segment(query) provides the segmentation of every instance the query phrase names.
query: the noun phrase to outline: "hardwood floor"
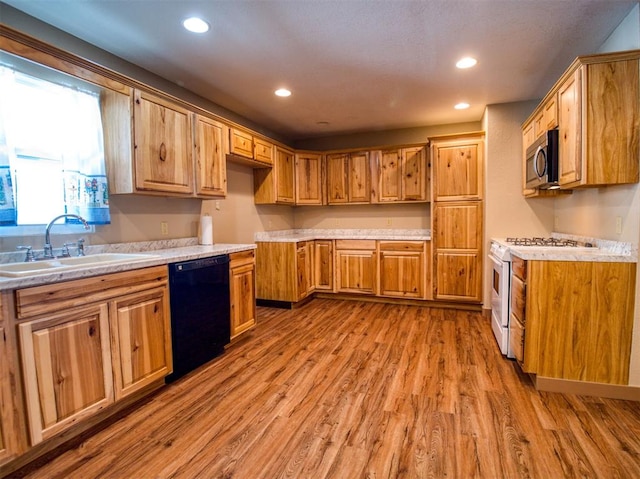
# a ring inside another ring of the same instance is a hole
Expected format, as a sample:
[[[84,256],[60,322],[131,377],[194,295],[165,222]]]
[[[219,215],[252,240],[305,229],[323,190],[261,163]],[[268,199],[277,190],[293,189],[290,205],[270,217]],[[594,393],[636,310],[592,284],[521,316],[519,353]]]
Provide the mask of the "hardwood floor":
[[[229,348],[226,354],[187,377],[161,390],[144,406],[27,476],[31,478],[366,478],[479,477],[483,478],[640,477],[640,403],[537,392],[514,362],[501,357],[487,321],[478,313],[385,304],[316,299],[296,311],[258,308],[259,325],[251,337]]]

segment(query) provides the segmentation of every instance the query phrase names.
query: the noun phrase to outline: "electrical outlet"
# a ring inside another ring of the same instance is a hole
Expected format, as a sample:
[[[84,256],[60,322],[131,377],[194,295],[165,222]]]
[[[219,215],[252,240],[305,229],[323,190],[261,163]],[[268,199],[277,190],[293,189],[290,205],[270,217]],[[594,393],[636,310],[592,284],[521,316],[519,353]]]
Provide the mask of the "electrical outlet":
[[[556,214],[556,216],[554,216],[554,229],[556,232],[559,228],[559,218]]]
[[[163,222],[160,223],[161,233],[162,236],[167,236],[169,233],[168,222],[163,221]]]
[[[617,216],[616,219],[616,227],[615,225],[616,230],[616,234],[622,234],[622,218],[621,216]]]
[[[339,227],[339,221],[340,220],[336,219],[334,224],[336,228]]]
[[[215,205],[215,209],[219,211],[220,209],[220,201],[216,200]]]
[[[387,226],[391,226],[392,224],[392,220],[393,219],[389,218],[387,220]]]

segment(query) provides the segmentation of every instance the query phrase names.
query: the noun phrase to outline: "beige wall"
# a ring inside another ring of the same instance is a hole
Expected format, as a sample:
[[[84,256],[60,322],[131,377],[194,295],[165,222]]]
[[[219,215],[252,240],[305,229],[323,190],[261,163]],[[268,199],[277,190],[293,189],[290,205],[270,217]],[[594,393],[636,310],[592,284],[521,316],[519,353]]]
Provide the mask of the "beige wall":
[[[296,228],[348,229],[430,229],[430,206],[427,202],[421,204],[383,205],[364,205],[317,207],[297,207],[294,214]]]

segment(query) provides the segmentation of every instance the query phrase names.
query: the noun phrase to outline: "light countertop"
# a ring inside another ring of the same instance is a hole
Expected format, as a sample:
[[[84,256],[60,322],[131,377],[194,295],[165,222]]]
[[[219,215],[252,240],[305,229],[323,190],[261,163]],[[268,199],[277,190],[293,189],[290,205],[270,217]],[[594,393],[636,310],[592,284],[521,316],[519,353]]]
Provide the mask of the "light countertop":
[[[614,262],[638,262],[638,250],[631,243],[606,240],[595,238],[554,233],[550,236],[562,239],[569,239],[577,241],[581,244],[589,243],[595,246],[587,247],[582,246],[574,247],[528,246],[517,246],[507,243],[505,239],[491,239],[496,242],[507,247],[512,255],[525,260],[556,261]]]
[[[0,276],[0,290],[16,289],[33,286],[131,270],[220,255],[255,249],[256,244],[216,244],[208,246],[198,245],[196,237],[184,239],[103,245],[89,246],[85,247],[87,255],[103,253],[142,253],[149,254],[148,258],[127,263],[109,263],[96,266],[87,266],[59,271],[53,271],[18,277],[8,277]],[[2,253],[0,257],[0,263],[14,261],[16,253]],[[24,257],[24,253],[19,253],[20,257]]]

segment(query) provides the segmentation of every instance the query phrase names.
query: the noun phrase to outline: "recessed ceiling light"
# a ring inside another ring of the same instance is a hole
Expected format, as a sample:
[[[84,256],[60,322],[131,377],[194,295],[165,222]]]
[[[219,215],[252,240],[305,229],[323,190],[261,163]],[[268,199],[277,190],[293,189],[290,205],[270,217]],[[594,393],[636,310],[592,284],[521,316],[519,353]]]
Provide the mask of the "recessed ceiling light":
[[[285,88],[281,88],[275,91],[275,95],[279,96],[280,97],[288,97],[292,95],[291,91]]]
[[[456,63],[456,67],[460,69],[464,69],[472,67],[476,65],[478,61],[474,58],[470,57],[465,57],[461,59]]]
[[[461,102],[454,106],[455,109],[460,110],[466,109],[470,107],[469,103]]]
[[[184,28],[191,32],[196,33],[204,33],[208,31],[210,27],[208,23],[202,19],[198,17],[191,17],[184,20],[183,23]]]

